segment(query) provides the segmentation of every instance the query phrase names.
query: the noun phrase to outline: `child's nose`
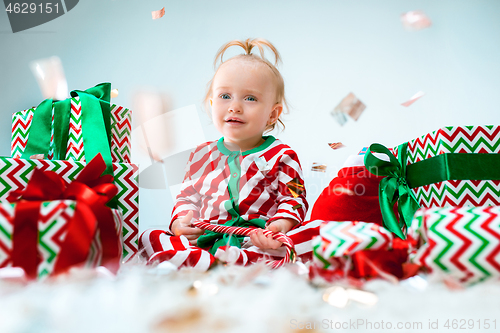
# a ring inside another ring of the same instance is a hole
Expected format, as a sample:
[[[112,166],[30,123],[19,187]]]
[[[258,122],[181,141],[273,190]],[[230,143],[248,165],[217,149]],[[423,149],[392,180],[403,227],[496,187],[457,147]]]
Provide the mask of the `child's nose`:
[[[238,113],[242,112],[241,102],[240,104],[239,101],[233,100],[230,105],[229,107],[229,111],[232,112]]]

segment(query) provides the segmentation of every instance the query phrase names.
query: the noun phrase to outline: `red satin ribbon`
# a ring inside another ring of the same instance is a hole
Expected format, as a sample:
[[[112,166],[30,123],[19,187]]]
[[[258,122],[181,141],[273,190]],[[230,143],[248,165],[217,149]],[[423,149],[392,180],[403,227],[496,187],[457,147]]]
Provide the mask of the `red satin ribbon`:
[[[401,279],[405,276],[404,265],[407,261],[408,255],[409,242],[398,238],[394,238],[391,250],[369,250],[357,251],[352,255],[353,269],[351,275],[356,278],[371,278],[380,276],[378,270]],[[376,270],[372,265],[377,266]]]
[[[51,171],[43,171],[35,169],[27,187],[23,190],[14,191],[9,194],[8,201],[17,202],[15,210],[13,237],[13,249],[12,254],[13,266],[22,267],[28,277],[34,279],[37,275],[37,269],[41,257],[38,251],[38,223],[41,202],[46,201],[71,199],[77,202],[73,217],[68,222],[66,236],[55,264],[54,274],[60,273],[75,265],[82,263],[87,259],[91,244],[97,230],[99,230],[103,251],[102,264],[115,273],[118,269],[120,258],[120,242],[117,234],[111,209],[105,205],[118,193],[117,187],[113,183],[113,177],[109,175],[101,176],[106,166],[100,153],[91,161],[87,165],[73,182],[67,185],[61,176]]]

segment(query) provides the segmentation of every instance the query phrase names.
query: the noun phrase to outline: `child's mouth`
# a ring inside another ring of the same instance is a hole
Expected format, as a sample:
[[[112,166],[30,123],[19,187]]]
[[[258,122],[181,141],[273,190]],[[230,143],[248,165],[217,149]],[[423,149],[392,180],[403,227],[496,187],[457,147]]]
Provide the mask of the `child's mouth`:
[[[236,125],[239,124],[244,124],[244,122],[239,120],[233,119],[228,119],[230,120],[226,120],[226,123],[233,125],[232,124]]]

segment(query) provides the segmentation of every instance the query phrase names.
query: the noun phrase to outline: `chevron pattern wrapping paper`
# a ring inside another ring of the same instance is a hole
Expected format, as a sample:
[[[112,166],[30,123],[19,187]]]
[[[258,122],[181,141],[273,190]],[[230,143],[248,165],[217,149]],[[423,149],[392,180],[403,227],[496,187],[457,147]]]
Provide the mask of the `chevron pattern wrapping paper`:
[[[445,127],[416,139],[408,142],[407,155],[407,165],[444,153],[500,153],[500,126],[456,126],[454,127]],[[500,180],[451,180],[414,188],[413,190],[420,205],[425,208],[436,207],[467,206],[500,205]],[[395,156],[399,152],[395,148]]]
[[[121,163],[113,163],[115,182],[118,188],[118,206],[123,216],[123,226],[122,230],[123,246],[123,256],[124,260],[128,260],[137,252],[138,246],[138,220],[139,216],[138,211],[138,176],[139,170],[137,166],[133,164]],[[27,184],[31,176],[32,171],[37,167],[43,171],[48,170],[53,171],[62,176],[65,181],[70,182],[75,179],[84,167],[85,163],[76,161],[56,160],[31,160],[0,157],[0,201],[5,199],[10,191],[24,188]]]
[[[132,123],[131,114],[131,110],[113,104],[111,107],[111,153],[113,163],[131,163],[131,129]],[[76,98],[71,98],[71,103],[70,126],[68,136],[68,142],[66,154],[66,159],[85,162],[83,139],[82,132],[81,116],[82,110],[78,95]],[[13,114],[12,121],[11,154],[12,158],[20,158],[26,146],[32,119],[36,108],[27,109]],[[49,161],[53,156],[53,149],[48,155]],[[53,136],[53,127],[51,130]]]
[[[38,250],[41,255],[41,261],[38,267],[38,277],[42,279],[48,276],[53,272],[57,257],[60,252],[67,233],[67,223],[73,217],[75,210],[76,202],[72,200],[55,200],[41,203],[38,225],[39,241],[38,246]],[[12,265],[12,260],[11,256],[13,248],[12,237],[14,225],[13,224],[16,204],[12,204],[4,202],[0,204],[0,268],[7,267]],[[95,236],[85,265],[91,267],[96,267],[101,263],[102,247],[97,233]],[[118,210],[113,210],[114,219],[117,227],[117,233],[121,228],[121,214]]]
[[[337,266],[340,258],[351,255],[356,252],[362,250],[366,250],[389,249],[392,245],[393,238],[392,233],[380,226],[374,223],[344,221],[346,222],[325,222],[320,226],[319,236],[315,237],[312,242],[313,250],[313,261],[316,266],[326,270],[332,265]]]
[[[482,206],[480,207],[453,207],[421,209],[416,213],[408,233],[414,237],[419,237],[423,244],[411,255],[411,259],[414,263],[425,266],[428,270],[447,273],[465,283],[474,283],[490,278],[500,278],[500,206]]]

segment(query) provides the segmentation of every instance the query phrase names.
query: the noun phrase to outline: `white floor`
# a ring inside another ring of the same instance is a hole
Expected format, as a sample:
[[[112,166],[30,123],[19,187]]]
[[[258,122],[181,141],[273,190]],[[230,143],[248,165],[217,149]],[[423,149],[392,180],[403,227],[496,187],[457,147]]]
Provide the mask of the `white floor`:
[[[351,300],[343,309],[324,302],[326,287],[314,287],[301,275],[294,273],[299,267],[289,267],[270,272],[266,268],[255,266],[247,268],[230,266],[218,268],[207,273],[200,273],[190,270],[174,271],[167,267],[147,268],[139,264],[124,265],[116,278],[90,271],[75,270],[71,275],[54,280],[23,285],[0,281],[0,333],[107,332],[302,332],[372,332],[495,332],[500,330],[500,282],[487,282],[462,289],[451,289],[438,280],[434,281],[428,277],[419,277],[395,285],[381,280],[366,283],[362,288],[368,292],[368,300],[377,302],[369,306]],[[334,301],[341,301],[340,297],[334,297]]]

